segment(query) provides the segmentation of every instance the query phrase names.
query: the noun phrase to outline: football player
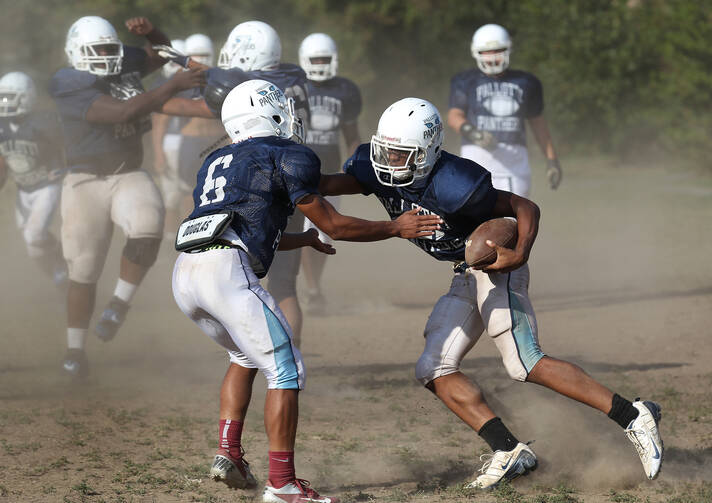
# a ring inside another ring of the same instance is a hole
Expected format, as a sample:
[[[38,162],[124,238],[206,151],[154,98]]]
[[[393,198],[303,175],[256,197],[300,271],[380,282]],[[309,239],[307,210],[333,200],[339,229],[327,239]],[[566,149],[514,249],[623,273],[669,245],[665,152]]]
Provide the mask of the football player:
[[[424,213],[441,216],[443,222],[441,230],[431,235],[409,240],[437,260],[453,261],[455,274],[450,289],[436,304],[424,329],[425,348],[416,365],[416,378],[489,444],[494,452],[469,487],[488,489],[536,468],[537,458],[528,445],[519,441],[488,406],[479,387],[460,371],[460,363],[486,330],[500,352],[507,373],[516,381],[537,383],[601,411],[621,426],[636,447],[648,478],[655,479],[661,466],[663,446],[658,430],[660,406],[654,402],[628,401],[600,384],[576,365],[545,355],[539,346],[535,314],[528,296],[529,271],[526,263],[538,230],[539,208],[528,199],[493,187],[490,173],[475,162],[442,151],[443,129],[438,111],[430,102],[416,98],[406,98],[393,104],[381,116],[376,133],[369,144],[361,145],[344,166],[345,174],[323,175],[320,184],[321,194],[375,194],[393,219],[420,206]],[[515,249],[511,250],[487,243],[498,252],[496,261],[482,270],[468,269],[464,263],[465,240],[480,223],[495,217],[517,217],[518,239]]]
[[[329,35],[322,33],[312,33],[302,41],[299,50],[299,62],[307,76],[307,89],[311,118],[305,143],[321,158],[323,173],[334,173],[339,171],[342,159],[339,146],[341,133],[345,141],[348,151],[352,152],[361,143],[357,121],[362,106],[360,92],[357,86],[350,80],[337,75],[338,67],[338,55],[336,43]],[[325,309],[325,299],[322,293],[320,282],[324,267],[326,255],[313,252],[306,248],[302,255],[302,263],[306,282],[309,289],[307,304],[310,313],[315,314],[323,313]],[[339,205],[338,197],[329,198],[329,202],[338,209]],[[305,230],[314,226],[309,220],[305,218]],[[320,240],[328,240],[328,236],[321,233]]]
[[[535,138],[547,160],[547,177],[551,189],[556,189],[561,182],[562,172],[550,135],[547,122],[543,115],[543,94],[541,82],[532,74],[508,68],[512,43],[508,32],[500,25],[488,24],[479,28],[474,34],[471,45],[472,54],[478,67],[455,75],[451,82],[448,118],[448,125],[462,135],[461,156],[474,161],[492,173],[492,182],[495,188],[512,192],[523,197],[528,197],[531,184],[531,175],[526,144],[525,120],[529,123]]]
[[[60,129],[55,115],[41,114],[33,111],[36,101],[36,88],[31,78],[23,72],[12,72],[0,77],[0,188],[5,183],[8,169],[17,186],[15,209],[18,228],[22,231],[28,254],[39,265],[40,269],[51,277],[57,286],[65,286],[67,278],[66,265],[62,255],[60,243],[48,230],[59,202],[61,186],[60,179],[64,166],[61,139],[57,136]]]
[[[178,306],[209,336],[228,351],[230,363],[221,388],[220,401],[219,448],[211,469],[212,478],[234,488],[252,487],[257,484],[242,453],[241,434],[251,395],[252,384],[258,369],[266,376],[268,387],[265,405],[265,423],[269,445],[269,476],[263,495],[263,502],[333,502],[332,498],[321,496],[304,481],[295,477],[294,450],[298,413],[298,393],[304,386],[305,374],[301,354],[293,344],[292,331],[273,297],[258,282],[269,270],[277,249],[286,250],[310,246],[323,253],[335,253],[331,246],[320,241],[315,229],[294,234],[285,232],[289,216],[298,208],[333,239],[353,241],[375,241],[392,237],[415,238],[430,235],[438,228],[440,218],[433,216],[416,216],[417,208],[391,221],[374,222],[341,215],[318,192],[320,161],[313,151],[301,144],[303,132],[301,121],[294,112],[294,102],[275,85],[265,80],[250,80],[239,85],[228,94],[222,106],[222,122],[233,143],[211,153],[200,168],[193,196],[195,209],[180,227],[176,239],[176,248],[181,251],[173,272],[173,292]]]
[[[172,97],[180,91],[193,88],[204,82],[200,70],[178,72],[164,84],[145,93],[140,78],[161,67],[166,62],[152,48],[152,44],[169,44],[167,37],[146,18],[132,18],[125,23],[131,33],[145,37],[149,43],[143,48],[123,46],[110,22],[95,16],[85,16],[76,21],[68,31],[65,50],[71,67],[60,69],[51,79],[50,92],[56,103],[63,127],[68,172],[64,178],[61,200],[63,253],[68,265],[69,283],[67,297],[68,328],[67,332],[68,350],[63,363],[64,370],[75,377],[87,376],[88,367],[84,346],[95,299],[96,284],[104,264],[115,224],[121,227],[128,239],[122,253],[119,277],[113,296],[96,327],[96,334],[103,342],[112,339],[123,322],[138,285],[156,259],[163,229],[164,210],[159,192],[149,175],[141,169],[143,157],[142,136],[150,127],[150,111],[193,114],[199,112],[191,109],[191,100]]]

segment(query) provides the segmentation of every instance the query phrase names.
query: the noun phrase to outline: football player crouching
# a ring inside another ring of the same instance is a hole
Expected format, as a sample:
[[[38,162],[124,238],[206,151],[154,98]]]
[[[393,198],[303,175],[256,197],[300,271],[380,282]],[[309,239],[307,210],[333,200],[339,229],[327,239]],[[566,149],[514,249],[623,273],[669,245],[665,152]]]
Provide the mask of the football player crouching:
[[[439,218],[434,216],[416,216],[416,210],[406,212],[396,220],[376,222],[341,215],[319,194],[320,160],[310,149],[302,145],[303,129],[294,112],[294,102],[275,85],[264,80],[250,80],[235,87],[227,96],[222,107],[222,121],[233,143],[211,153],[200,168],[193,197],[195,209],[180,227],[176,239],[176,248],[181,251],[173,272],[173,293],[179,308],[199,326],[202,331],[228,351],[230,363],[221,388],[219,446],[211,471],[213,478],[235,488],[251,487],[257,484],[243,455],[241,434],[250,399],[253,380],[258,370],[266,376],[268,387],[265,405],[265,423],[269,446],[269,474],[263,495],[264,502],[331,502],[337,500],[320,495],[305,481],[295,477],[294,450],[298,412],[298,393],[305,385],[305,373],[301,353],[293,344],[291,328],[273,297],[260,286],[259,279],[268,273],[277,249],[287,250],[310,246],[322,253],[335,253],[331,246],[320,241],[316,229],[298,233],[284,233],[289,216],[298,208],[332,239],[354,241],[375,241],[392,237],[415,238],[431,235],[439,227]]]
[[[454,277],[449,291],[436,303],[424,329],[425,348],[415,367],[416,378],[480,436],[494,452],[468,487],[488,489],[532,470],[538,465],[536,456],[529,446],[517,439],[488,405],[479,387],[460,371],[460,363],[485,330],[499,351],[508,374],[516,381],[537,383],[601,411],[623,428],[637,450],[648,478],[655,479],[661,467],[663,448],[658,429],[660,406],[650,401],[632,403],[600,384],[576,365],[546,355],[540,350],[535,314],[528,295],[529,274],[527,261],[538,230],[539,209],[533,202],[510,192],[494,189],[489,172],[473,161],[442,151],[443,130],[439,111],[428,101],[416,98],[406,98],[391,105],[381,116],[376,133],[369,144],[361,145],[344,166],[345,174],[322,175],[319,189],[323,195],[350,194],[375,194],[393,219],[420,206],[425,212],[442,217],[442,229],[434,235],[409,240],[437,260],[455,262]],[[479,224],[494,217],[517,217],[518,240],[513,250],[493,245],[497,253],[496,262],[479,271],[464,265],[465,240]]]
[[[58,287],[65,287],[67,279],[66,264],[62,256],[61,245],[48,229],[59,203],[64,162],[61,138],[57,136],[60,129],[57,117],[53,114],[41,114],[34,111],[37,96],[34,82],[26,73],[12,72],[0,77],[0,188],[4,183],[9,171],[17,187],[15,210],[17,224],[22,233],[29,256],[37,263],[41,270],[50,276]]]

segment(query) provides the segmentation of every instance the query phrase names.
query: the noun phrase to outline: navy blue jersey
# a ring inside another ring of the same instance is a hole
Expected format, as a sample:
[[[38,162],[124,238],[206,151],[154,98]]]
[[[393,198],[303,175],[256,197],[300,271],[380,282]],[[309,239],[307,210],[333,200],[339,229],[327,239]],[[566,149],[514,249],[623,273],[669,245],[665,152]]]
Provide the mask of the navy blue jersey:
[[[499,142],[526,145],[525,120],[541,115],[543,111],[543,92],[541,82],[532,74],[517,70],[507,70],[503,75],[496,77],[488,76],[478,69],[470,69],[454,76],[451,81],[449,107],[464,110],[467,119],[478,129],[492,132]],[[463,138],[463,145],[471,143]]]
[[[474,162],[443,151],[425,183],[416,187],[392,187],[381,184],[376,176],[369,157],[369,144],[362,144],[345,164],[343,169],[346,173],[355,177],[363,188],[364,195],[375,194],[393,220],[417,206],[422,208],[422,214],[436,214],[442,218],[441,228],[433,237],[409,239],[411,242],[439,261],[464,261],[465,240],[478,225],[490,218],[497,198],[497,191],[492,187],[490,172]]]
[[[55,181],[60,177],[63,167],[63,155],[61,143],[61,129],[55,114],[46,114],[34,113],[24,117],[0,117],[0,156],[7,166],[16,183],[22,190],[30,191]]]
[[[306,74],[299,66],[291,64],[281,63],[277,69],[271,70],[263,70],[244,72],[238,68],[227,69],[211,68],[207,70],[206,75],[207,86],[216,85],[224,88],[231,89],[245,81],[253,79],[261,79],[275,84],[284,92],[285,96],[293,98],[295,102],[295,113],[301,118],[307,130],[309,122],[309,104],[307,99],[306,82]],[[220,110],[212,110],[216,117],[220,118]]]
[[[194,209],[189,218],[193,218],[228,210],[234,212],[231,228],[247,247],[250,254],[259,261],[261,268],[254,268],[258,277],[264,277],[271,264],[282,233],[287,225],[288,219],[294,212],[297,203],[307,194],[317,194],[320,177],[320,160],[309,148],[286,139],[275,137],[260,137],[222,147],[209,155],[197,174],[197,185],[193,193]]]
[[[322,161],[324,173],[338,172],[341,162],[339,146],[339,134],[342,126],[356,122],[362,107],[361,95],[357,86],[350,80],[338,76],[325,81],[307,81],[307,91],[311,118],[305,143],[315,151]]]
[[[117,169],[122,166],[139,168],[143,158],[142,135],[151,128],[150,116],[146,115],[130,122],[115,124],[91,123],[86,120],[86,114],[93,102],[101,96],[108,95],[120,100],[126,100],[144,92],[141,77],[147,73],[147,55],[143,49],[125,46],[121,73],[115,76],[99,77],[87,72],[69,68],[60,69],[52,78],[50,84],[50,95],[54,98],[63,125],[67,164],[70,169],[78,167],[99,169],[103,171]]]

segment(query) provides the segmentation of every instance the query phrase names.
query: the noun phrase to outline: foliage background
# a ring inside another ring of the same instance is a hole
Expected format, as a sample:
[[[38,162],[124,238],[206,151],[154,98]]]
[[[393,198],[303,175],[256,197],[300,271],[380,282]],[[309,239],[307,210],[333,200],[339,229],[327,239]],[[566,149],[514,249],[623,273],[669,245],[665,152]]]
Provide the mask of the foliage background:
[[[603,152],[644,160],[665,153],[693,159],[709,167],[712,150],[707,139],[712,129],[712,118],[709,113],[712,93],[712,0],[510,0],[488,1],[439,0],[364,0],[347,2],[335,0],[128,0],[49,0],[37,2],[1,0],[0,35],[0,72],[23,68],[42,83],[64,62],[63,46],[66,29],[81,15],[101,15],[114,23],[124,43],[141,44],[123,28],[123,20],[136,15],[146,15],[173,39],[199,31],[213,38],[218,51],[231,27],[249,19],[262,19],[275,27],[283,40],[284,60],[296,62],[298,44],[306,34],[316,31],[328,32],[340,46],[340,73],[359,83],[365,99],[364,136],[374,125],[381,110],[394,100],[409,95],[425,96],[445,112],[451,76],[474,65],[468,46],[475,27],[494,21],[507,27],[515,40],[511,66],[534,72],[544,83],[547,114],[561,152]]]

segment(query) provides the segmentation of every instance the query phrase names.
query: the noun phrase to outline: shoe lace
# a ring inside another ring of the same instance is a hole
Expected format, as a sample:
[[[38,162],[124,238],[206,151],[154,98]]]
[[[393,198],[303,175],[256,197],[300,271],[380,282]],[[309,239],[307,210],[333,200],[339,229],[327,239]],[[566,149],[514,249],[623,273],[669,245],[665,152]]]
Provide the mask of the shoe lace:
[[[310,487],[311,485],[309,481],[304,479],[295,479],[295,484],[299,487],[302,492],[304,496],[311,498],[319,498],[320,496],[317,491]]]
[[[491,453],[486,453],[479,456],[480,461],[484,461],[483,465],[479,471],[484,474],[484,472],[485,474],[492,463],[494,459],[495,454]]]
[[[647,454],[648,449],[643,444],[641,439],[645,439],[647,444],[647,438],[646,431],[641,428],[626,428],[625,431],[626,434],[631,441],[635,447],[640,457],[642,457]]]

